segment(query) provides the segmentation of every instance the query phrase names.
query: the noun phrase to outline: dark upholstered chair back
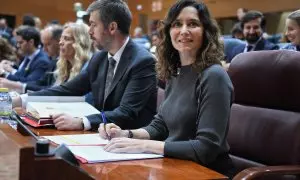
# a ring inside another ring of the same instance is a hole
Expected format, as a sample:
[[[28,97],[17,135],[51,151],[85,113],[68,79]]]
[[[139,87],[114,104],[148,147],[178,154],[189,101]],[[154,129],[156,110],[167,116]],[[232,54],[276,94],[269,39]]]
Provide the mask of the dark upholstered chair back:
[[[260,51],[247,53],[243,53],[235,57],[231,63],[228,72],[233,83],[235,92],[235,100],[231,110],[230,125],[228,136],[228,141],[231,148],[231,155],[236,166],[240,170],[250,167],[268,165],[291,165],[300,164],[300,52],[281,50],[276,51]]]

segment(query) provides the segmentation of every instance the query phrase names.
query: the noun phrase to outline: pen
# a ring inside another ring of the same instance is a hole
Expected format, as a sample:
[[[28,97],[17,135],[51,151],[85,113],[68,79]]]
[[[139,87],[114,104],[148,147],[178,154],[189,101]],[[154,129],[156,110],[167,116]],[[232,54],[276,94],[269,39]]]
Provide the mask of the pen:
[[[105,113],[103,112],[101,112],[102,119],[104,124],[104,131],[105,131],[109,141],[110,139],[111,141],[111,138],[108,134],[106,130],[106,126],[107,122],[105,115]]]

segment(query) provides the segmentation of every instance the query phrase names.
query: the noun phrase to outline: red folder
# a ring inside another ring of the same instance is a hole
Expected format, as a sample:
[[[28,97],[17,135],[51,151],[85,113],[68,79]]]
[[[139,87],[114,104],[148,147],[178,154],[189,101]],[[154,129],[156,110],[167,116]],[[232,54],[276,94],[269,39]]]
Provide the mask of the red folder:
[[[43,119],[38,121],[34,120],[27,116],[23,116],[21,117],[24,122],[31,126],[36,128],[41,127],[45,127],[54,126],[53,121],[52,119]]]

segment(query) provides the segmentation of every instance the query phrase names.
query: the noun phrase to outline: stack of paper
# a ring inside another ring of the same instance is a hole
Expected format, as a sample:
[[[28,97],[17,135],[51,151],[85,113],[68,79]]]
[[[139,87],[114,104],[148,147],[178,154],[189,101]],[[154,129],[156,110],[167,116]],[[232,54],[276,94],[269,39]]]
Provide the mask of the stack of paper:
[[[162,155],[152,154],[139,153],[139,154],[117,153],[112,153],[104,151],[103,147],[108,143],[108,140],[103,139],[98,135],[100,134],[82,134],[78,135],[70,135],[48,136],[43,136],[43,137],[48,139],[57,144],[66,144],[73,154],[83,163],[87,163],[108,162],[112,161],[133,160],[142,159],[159,158],[163,157]]]
[[[30,114],[32,116],[37,119],[48,119],[52,117],[50,115],[61,113],[65,113],[70,114],[75,117],[80,117],[89,115],[94,114],[99,114],[100,112],[95,108],[89,104],[85,102],[69,102],[65,103],[57,102],[28,102],[26,109],[26,112]]]
[[[162,155],[152,154],[147,154],[143,153],[137,154],[117,153],[113,153],[107,152],[103,150],[103,146],[69,146],[69,148],[73,154],[74,154],[79,157],[78,159],[83,163],[89,163],[106,162],[117,161],[132,160],[145,159],[158,158],[162,158],[163,156]]]
[[[61,113],[65,113],[70,114],[74,117],[80,117],[87,116],[93,114],[99,114],[100,112],[94,107],[86,102],[84,102],[84,98],[80,96],[81,97],[76,97],[60,96],[62,97],[53,96],[47,97],[49,96],[29,96],[28,98],[28,102],[26,106],[26,113],[32,118],[38,121],[40,121],[43,119],[51,119],[51,115]]]

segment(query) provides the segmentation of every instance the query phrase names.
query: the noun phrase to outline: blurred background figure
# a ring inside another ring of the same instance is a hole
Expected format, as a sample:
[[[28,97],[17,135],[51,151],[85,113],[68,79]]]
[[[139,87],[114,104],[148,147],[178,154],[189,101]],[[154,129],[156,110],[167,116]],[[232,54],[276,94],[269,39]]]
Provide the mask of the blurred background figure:
[[[253,51],[270,50],[274,50],[279,49],[279,46],[272,43],[267,40],[263,37],[263,34],[265,29],[266,21],[264,16],[261,12],[257,11],[248,11],[243,17],[241,21],[241,27],[243,30],[243,34],[246,41],[246,44],[242,44],[233,48],[231,52],[229,52],[226,58],[227,58],[227,62],[231,62],[232,59],[237,55],[241,53]]]
[[[47,26],[52,25],[60,25],[59,21],[55,19],[52,20],[47,23]]]
[[[12,29],[8,27],[7,22],[5,18],[0,18],[0,36],[7,39],[9,42],[12,36]]]
[[[233,27],[231,31],[232,38],[241,39],[239,40],[244,40],[244,38],[243,31],[241,27],[241,23],[239,22],[240,23],[236,23]]]
[[[244,16],[248,11],[248,9],[244,8],[238,8],[237,11],[237,17],[238,21],[241,21]]]
[[[40,18],[36,16],[33,17],[35,23],[35,27],[40,30],[41,28],[42,30],[42,22]]]
[[[22,25],[28,26],[35,27],[35,23],[34,16],[30,14],[26,14],[25,16],[24,14],[22,21]]]
[[[143,29],[140,27],[136,27],[134,30],[134,34],[132,40],[139,45],[147,49],[148,50],[149,50],[151,45],[150,42],[147,37],[143,32]]]
[[[40,44],[40,34],[35,27],[26,26],[19,29],[16,33],[17,46],[20,52],[24,58],[23,58],[19,68],[15,69],[11,66],[9,64],[1,69],[1,74],[9,80],[25,82],[38,80],[42,76],[43,76],[48,68],[50,61],[46,53],[42,50],[38,48]]]
[[[41,39],[43,46],[45,52],[47,53],[51,60],[56,61],[58,60],[59,54],[59,43],[60,39],[63,29],[63,27],[59,25],[50,25],[41,31]]]
[[[151,36],[151,45],[152,45],[150,49],[150,52],[155,55],[156,53],[156,49],[161,40],[159,36],[158,31],[157,33],[156,31],[152,33]]]
[[[289,15],[286,20],[286,30],[285,35],[287,39],[287,40],[291,43],[286,46],[282,48],[284,49],[288,49],[298,51],[300,51],[300,10],[296,10],[298,11],[295,11],[290,14]]]
[[[45,75],[36,81],[32,81],[24,83],[11,81],[2,79],[2,87],[6,87],[21,93],[25,93],[28,91],[36,91],[44,89],[49,87],[53,85],[60,85],[61,83],[69,81],[78,75],[87,65],[90,57],[91,47],[92,42],[89,36],[88,31],[88,26],[84,24],[68,23],[63,27],[57,25],[47,26],[41,33],[42,37],[42,41],[44,44],[44,48],[48,55],[52,57],[52,62],[58,62],[50,67]],[[92,103],[92,98],[90,94],[87,98],[89,98],[88,102]]]

